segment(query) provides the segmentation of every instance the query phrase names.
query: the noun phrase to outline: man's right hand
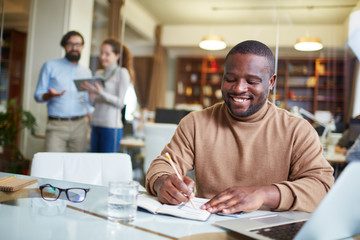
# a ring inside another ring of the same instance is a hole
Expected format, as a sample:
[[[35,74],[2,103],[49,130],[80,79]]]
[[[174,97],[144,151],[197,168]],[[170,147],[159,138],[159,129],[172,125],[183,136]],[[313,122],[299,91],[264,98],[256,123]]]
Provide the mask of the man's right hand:
[[[65,92],[66,90],[61,91],[63,92],[59,92],[52,88],[49,88],[49,92],[44,94],[43,96],[43,100],[46,101],[50,100],[53,97],[57,97],[62,96]]]
[[[185,176],[184,175],[182,180],[177,177],[176,174],[171,175],[164,175],[160,177],[155,181],[154,185],[154,189],[158,196],[158,200],[162,203],[175,205],[184,202],[188,202],[190,198],[194,197],[193,189],[195,184],[193,180],[189,177]]]

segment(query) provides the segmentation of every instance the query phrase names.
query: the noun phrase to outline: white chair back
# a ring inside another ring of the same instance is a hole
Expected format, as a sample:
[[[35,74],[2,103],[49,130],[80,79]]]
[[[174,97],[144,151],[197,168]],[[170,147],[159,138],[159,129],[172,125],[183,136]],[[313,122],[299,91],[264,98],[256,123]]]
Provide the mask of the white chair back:
[[[132,165],[130,155],[123,153],[76,153],[54,152],[39,152],[34,155],[31,167],[31,176],[76,182],[97,185],[108,186],[109,181],[132,181]]]
[[[156,157],[160,155],[161,152],[164,148],[170,141],[175,132],[176,129],[178,125],[176,124],[154,123],[147,123],[145,126],[144,130],[145,136],[145,151],[144,172],[146,173],[151,163]]]

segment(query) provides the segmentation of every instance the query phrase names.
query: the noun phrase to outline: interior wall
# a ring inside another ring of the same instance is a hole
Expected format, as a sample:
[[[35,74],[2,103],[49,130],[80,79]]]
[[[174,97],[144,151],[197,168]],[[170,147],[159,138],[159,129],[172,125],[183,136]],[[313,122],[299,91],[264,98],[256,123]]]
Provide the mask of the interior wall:
[[[69,13],[69,17],[64,20],[68,22],[68,28],[64,32],[64,33],[70,30],[74,30],[78,31],[84,36],[85,46],[81,54],[80,64],[84,66],[89,66],[91,48],[92,30],[93,12],[94,0],[72,0],[68,9]]]
[[[355,41],[350,41],[349,44],[353,51],[360,51],[360,39],[356,39],[360,36],[359,31],[360,33],[360,2],[349,17],[348,26],[348,35],[349,39],[353,40],[355,39]],[[354,53],[358,60],[356,64],[354,76],[354,80],[356,81],[354,85],[355,86],[353,104],[352,103],[353,108],[351,109],[352,111],[352,117],[354,117],[358,115],[360,115],[360,69],[359,65],[360,57],[360,52],[356,52]]]

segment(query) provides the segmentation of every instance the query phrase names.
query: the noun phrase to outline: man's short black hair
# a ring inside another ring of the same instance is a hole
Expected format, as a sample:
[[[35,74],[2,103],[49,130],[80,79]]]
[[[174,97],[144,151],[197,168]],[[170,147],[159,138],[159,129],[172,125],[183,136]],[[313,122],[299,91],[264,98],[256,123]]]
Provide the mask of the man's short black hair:
[[[248,54],[254,54],[254,55],[266,57],[269,63],[270,70],[270,74],[273,75],[275,70],[275,60],[272,52],[269,47],[262,43],[258,41],[252,40],[248,40],[240,43],[235,46],[230,50],[225,59],[225,62],[229,56],[238,53],[243,55]]]
[[[79,32],[75,31],[70,31],[66,33],[62,38],[60,44],[63,47],[65,47],[69,39],[73,36],[80,36],[82,40],[82,45],[84,45],[84,39],[83,37]]]

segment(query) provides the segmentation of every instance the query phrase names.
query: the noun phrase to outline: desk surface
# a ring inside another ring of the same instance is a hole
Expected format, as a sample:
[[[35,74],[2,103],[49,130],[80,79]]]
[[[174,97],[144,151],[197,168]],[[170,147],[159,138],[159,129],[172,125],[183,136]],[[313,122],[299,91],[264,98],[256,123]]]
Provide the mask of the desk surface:
[[[339,163],[346,163],[346,156],[342,154],[324,154],[325,158],[330,162]]]
[[[115,223],[107,220],[107,199],[108,187],[91,185],[41,178],[37,178],[38,182],[26,188],[13,193],[3,192],[0,191],[0,233],[1,239],[56,239],[109,239],[162,240],[166,239],[195,240],[227,240],[242,239],[244,237],[234,232],[226,231],[213,225],[215,221],[232,219],[234,218],[223,216],[213,215],[205,222],[196,221],[161,215],[156,215],[138,209],[136,219],[131,223],[127,224]],[[41,198],[38,186],[47,183],[49,183],[61,188],[76,187],[90,187],[87,197],[83,203],[73,203],[66,200],[59,199],[53,202],[46,201]],[[270,213],[267,211],[255,211],[239,216],[244,217],[257,216]],[[0,177],[11,176],[12,174],[0,172]],[[21,175],[16,175],[17,178],[33,178],[33,177]]]
[[[131,147],[140,148],[145,147],[145,141],[142,139],[131,137],[126,137],[121,139],[120,145],[124,147]]]
[[[107,187],[98,186],[48,179],[38,178],[38,183],[32,185],[26,188],[13,193],[0,192],[0,230],[2,239],[150,239],[188,239],[192,235],[191,239],[237,239],[236,233],[231,233],[224,230],[213,225],[214,221],[232,219],[231,217],[219,216],[214,214],[205,222],[189,220],[162,215],[155,215],[142,210],[138,210],[135,221],[129,224],[115,223],[107,220]],[[53,202],[46,201],[41,198],[38,186],[47,183],[63,188],[74,187],[90,187],[90,190],[85,201],[81,203],[72,203],[66,200],[59,199]],[[257,211],[246,214],[246,216],[257,215],[268,213],[267,211]],[[10,174],[0,172],[0,177],[10,176]],[[28,176],[17,175],[18,178],[33,178]]]
[[[335,147],[334,145],[332,151],[326,151],[324,150],[323,154],[326,159],[331,163],[346,163],[346,155],[337,153],[334,152]]]

